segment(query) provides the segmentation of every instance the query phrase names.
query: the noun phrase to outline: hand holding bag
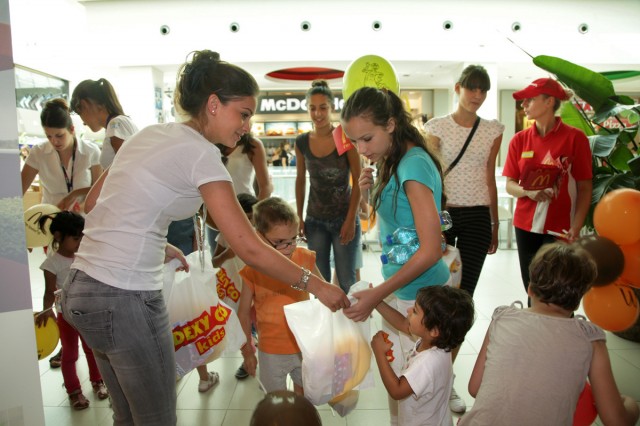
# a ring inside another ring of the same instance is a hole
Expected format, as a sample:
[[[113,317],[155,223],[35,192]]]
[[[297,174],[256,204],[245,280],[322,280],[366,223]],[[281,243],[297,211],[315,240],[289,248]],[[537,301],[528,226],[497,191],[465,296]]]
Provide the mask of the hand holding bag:
[[[246,341],[236,312],[218,298],[215,288],[215,272],[211,264],[203,260],[210,258],[208,252],[202,249],[201,243],[198,250],[186,256],[190,269],[189,273],[175,270],[180,264],[176,258],[165,266],[165,293],[174,342],[176,363],[176,377],[182,377],[194,368],[217,359],[224,353],[235,353]]]
[[[302,352],[302,372],[305,397],[315,405],[331,404],[342,417],[347,414],[356,406],[358,394],[355,388],[369,388],[375,386],[371,372],[371,352],[368,341],[370,336],[369,321],[356,323],[346,317],[342,311],[333,312],[317,299],[313,299],[284,306],[287,322]],[[360,286],[368,287],[368,283],[361,282]],[[353,291],[358,291],[361,287],[352,287]]]

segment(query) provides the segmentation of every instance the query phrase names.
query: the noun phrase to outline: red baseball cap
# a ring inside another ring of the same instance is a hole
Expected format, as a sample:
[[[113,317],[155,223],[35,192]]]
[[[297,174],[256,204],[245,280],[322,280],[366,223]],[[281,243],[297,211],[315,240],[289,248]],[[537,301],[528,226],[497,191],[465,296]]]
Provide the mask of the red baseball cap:
[[[529,99],[542,94],[548,95],[563,100],[567,100],[569,97],[561,85],[556,81],[550,78],[541,78],[536,80],[524,89],[516,92],[512,95],[515,100]]]

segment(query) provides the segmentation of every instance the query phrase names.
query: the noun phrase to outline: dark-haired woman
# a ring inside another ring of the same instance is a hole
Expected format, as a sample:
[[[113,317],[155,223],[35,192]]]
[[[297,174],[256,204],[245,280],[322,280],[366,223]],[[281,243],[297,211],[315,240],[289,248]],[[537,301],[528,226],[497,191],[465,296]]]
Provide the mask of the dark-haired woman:
[[[39,175],[43,203],[56,205],[63,210],[71,208],[75,201],[84,197],[103,171],[99,163],[100,150],[95,144],[76,138],[75,129],[70,114],[70,110],[65,100],[61,99],[54,99],[47,102],[40,115],[42,126],[48,141],[33,146],[27,158],[21,173],[23,194],[28,190],[36,175]]]
[[[189,269],[182,252],[165,241],[170,222],[193,216],[204,201],[208,211],[236,254],[249,265],[265,273],[276,276],[295,287],[315,294],[321,301],[334,310],[349,306],[349,301],[340,289],[312,276],[260,240],[239,205],[216,143],[231,147],[250,129],[250,121],[256,109],[258,88],[254,78],[241,68],[220,60],[217,52],[198,51],[179,70],[176,103],[190,118],[185,122],[152,125],[135,134],[122,147],[108,171],[96,204],[87,217],[84,236],[69,278],[63,290],[62,304],[65,317],[80,333],[93,349],[102,375],[111,393],[115,424],[143,424],[176,425],[176,400],[174,344],[162,291],[163,263],[177,257]]]
[[[116,154],[124,142],[139,129],[136,126],[130,118],[125,115],[114,89],[110,82],[103,78],[96,80],[85,80],[78,84],[73,92],[71,100],[71,107],[82,119],[85,125],[89,127],[93,132],[97,132],[104,128],[105,134],[100,157],[100,164],[106,170],[111,164]]]
[[[497,251],[499,223],[497,209],[497,189],[495,175],[496,158],[500,149],[504,127],[498,120],[488,120],[478,117],[477,112],[484,102],[490,89],[490,78],[485,68],[479,65],[470,65],[464,69],[455,85],[455,91],[459,99],[456,111],[446,116],[434,118],[426,123],[425,128],[429,144],[440,153],[446,171],[444,185],[447,198],[447,210],[451,215],[453,227],[444,233],[447,243],[459,249],[464,267],[462,271],[461,288],[473,296],[487,254],[493,254]],[[466,409],[466,404],[453,388],[449,404],[452,411],[462,414]],[[470,135],[471,139],[463,153],[463,148]],[[454,361],[459,348],[453,351]],[[456,165],[452,164],[459,155],[459,160]],[[477,120],[477,128],[471,133]]]
[[[356,280],[356,256],[360,243],[361,230],[358,215],[360,196],[359,187],[351,187],[349,177],[357,181],[361,171],[360,159],[355,149],[339,155],[333,137],[333,127],[330,114],[333,110],[333,94],[324,80],[315,80],[306,95],[307,107],[313,123],[313,130],[297,137],[295,145],[296,159],[296,198],[297,212],[300,219],[300,235],[307,238],[309,249],[316,251],[316,263],[325,280],[331,280],[330,256],[332,249],[334,254],[336,274],[340,287],[347,293]],[[305,218],[303,214],[305,202],[306,180],[307,170],[310,178],[309,194]]]
[[[373,167],[363,169],[359,182],[362,192],[372,190],[372,207],[382,236],[392,234],[397,229],[403,227],[416,229],[420,244],[417,252],[404,264],[387,263],[382,266],[382,274],[385,281],[370,289],[355,293],[358,302],[343,312],[354,321],[362,321],[368,318],[373,310],[380,302],[389,297],[388,303],[400,312],[405,313],[414,306],[418,289],[425,286],[444,285],[450,280],[449,270],[442,258],[439,211],[441,210],[442,188],[441,169],[438,162],[428,150],[423,136],[411,122],[411,117],[405,110],[402,100],[393,92],[369,87],[364,87],[354,92],[347,100],[341,113],[342,126],[347,136],[356,145],[357,151],[378,167],[374,185]],[[391,364],[395,372],[399,375],[406,353],[416,345],[407,335],[401,334],[392,326],[383,321],[383,328],[394,345],[395,360]],[[389,400],[392,424],[397,421],[398,401]],[[385,238],[381,238],[383,252],[391,248]]]
[[[461,288],[473,296],[486,255],[495,253],[498,245],[498,232],[497,193],[495,174],[496,158],[500,148],[504,126],[496,120],[486,120],[478,117],[477,112],[486,99],[490,84],[488,73],[481,65],[470,65],[464,70],[455,86],[455,91],[459,98],[458,106],[455,112],[443,117],[434,118],[426,123],[425,129],[428,135],[428,142],[439,151],[445,168],[449,167],[460,153],[476,121],[480,120],[471,140],[457,164],[446,173],[444,183],[447,200],[447,211],[451,214],[453,227],[444,234],[448,244],[457,246],[460,251],[464,266],[462,277]]]

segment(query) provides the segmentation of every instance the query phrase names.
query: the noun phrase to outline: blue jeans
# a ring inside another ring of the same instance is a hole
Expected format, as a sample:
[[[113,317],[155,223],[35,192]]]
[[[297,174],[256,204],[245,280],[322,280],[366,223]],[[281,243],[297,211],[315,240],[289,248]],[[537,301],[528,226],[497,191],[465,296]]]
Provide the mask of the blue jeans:
[[[177,421],[176,414],[176,367],[173,341],[165,302],[161,291],[133,291],[116,288],[95,280],[83,272],[72,269],[62,295],[62,309],[64,317],[81,335],[93,350],[98,367],[111,396],[114,425],[175,425]]]
[[[343,246],[340,242],[340,230],[345,219],[341,218],[330,220],[322,220],[307,216],[305,220],[304,230],[307,240],[309,249],[316,252],[316,265],[326,281],[331,281],[331,270],[330,259],[331,249],[333,248],[335,263],[336,275],[341,288],[347,293],[356,280],[356,254],[358,247],[361,243],[361,233],[360,220],[356,218],[355,234],[353,239],[347,244]]]

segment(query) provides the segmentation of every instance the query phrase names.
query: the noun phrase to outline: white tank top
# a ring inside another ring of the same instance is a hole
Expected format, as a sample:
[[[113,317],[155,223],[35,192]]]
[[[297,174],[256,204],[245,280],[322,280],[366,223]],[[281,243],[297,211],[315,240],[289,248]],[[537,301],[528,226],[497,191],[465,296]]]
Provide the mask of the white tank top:
[[[255,173],[254,167],[249,158],[248,154],[242,153],[242,147],[237,147],[228,157],[228,161],[226,165],[228,171],[232,179],[234,189],[236,194],[247,193],[253,195],[255,195],[253,184]]]

